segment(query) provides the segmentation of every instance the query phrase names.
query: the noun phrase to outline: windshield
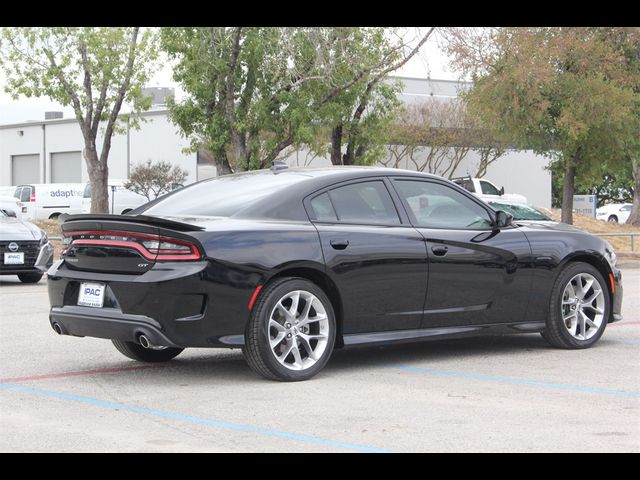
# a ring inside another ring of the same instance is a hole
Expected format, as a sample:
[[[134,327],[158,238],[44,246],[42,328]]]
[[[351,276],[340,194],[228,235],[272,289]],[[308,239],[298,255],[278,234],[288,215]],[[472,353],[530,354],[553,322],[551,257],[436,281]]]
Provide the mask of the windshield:
[[[497,202],[488,202],[495,210],[501,210],[513,215],[514,220],[528,220],[551,221],[552,219],[546,215],[532,207],[522,204],[509,204]]]
[[[289,186],[309,178],[305,175],[291,173],[285,174],[274,174],[269,171],[255,172],[221,176],[194,184],[175,191],[144,209],[135,213],[160,216],[167,215],[231,216],[243,209],[259,202],[270,195],[284,189]]]

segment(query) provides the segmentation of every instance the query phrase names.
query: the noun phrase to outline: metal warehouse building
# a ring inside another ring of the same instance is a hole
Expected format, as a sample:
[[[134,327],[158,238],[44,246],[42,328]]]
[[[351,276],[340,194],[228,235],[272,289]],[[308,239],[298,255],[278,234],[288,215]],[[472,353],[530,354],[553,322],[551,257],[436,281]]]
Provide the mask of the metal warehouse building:
[[[76,118],[65,119],[57,114],[48,114],[44,120],[0,125],[0,187],[29,183],[63,183],[88,182],[87,166],[82,156],[83,140]],[[152,109],[142,114],[143,121],[139,130],[127,127],[126,132],[113,136],[109,160],[109,178],[114,179],[126,179],[132,166],[150,160],[166,160],[188,171],[187,184],[215,175],[215,168],[204,157],[194,153],[183,153],[190,144],[169,120],[166,108],[163,104],[167,89],[149,89],[156,103]],[[510,151],[488,167],[486,178],[499,185],[504,185],[506,191],[520,193],[526,196],[532,204],[541,207],[551,207],[551,174],[546,168],[549,160],[530,151]],[[469,85],[461,82],[442,80],[391,77],[390,80],[400,80],[404,87],[399,99],[407,104],[418,103],[430,97],[446,100],[456,98],[459,91]],[[291,151],[285,159],[291,165],[310,165],[315,166],[330,165],[330,159],[312,156],[308,151]],[[471,151],[456,170],[456,175],[462,176],[473,172],[478,157]],[[407,162],[402,168],[413,168]]]

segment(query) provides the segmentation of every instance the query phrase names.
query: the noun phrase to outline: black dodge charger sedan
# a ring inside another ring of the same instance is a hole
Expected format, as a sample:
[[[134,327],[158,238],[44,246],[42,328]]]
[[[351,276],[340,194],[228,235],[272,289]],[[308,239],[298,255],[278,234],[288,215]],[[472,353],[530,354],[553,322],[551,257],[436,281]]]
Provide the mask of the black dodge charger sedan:
[[[538,332],[553,346],[572,349],[589,348],[601,337],[607,324],[621,319],[621,272],[615,268],[615,254],[607,242],[568,225],[518,225],[506,212],[496,211],[454,183],[436,176],[402,170],[360,167],[289,169],[275,168],[215,178],[175,191],[126,215],[78,215],[69,217],[62,226],[66,247],[62,258],[49,269],[50,324],[58,334],[110,338],[121,353],[139,361],[168,361],[187,347],[241,348],[250,367],[265,378],[288,381],[305,380],[320,372],[336,347],[411,341],[475,335]]]

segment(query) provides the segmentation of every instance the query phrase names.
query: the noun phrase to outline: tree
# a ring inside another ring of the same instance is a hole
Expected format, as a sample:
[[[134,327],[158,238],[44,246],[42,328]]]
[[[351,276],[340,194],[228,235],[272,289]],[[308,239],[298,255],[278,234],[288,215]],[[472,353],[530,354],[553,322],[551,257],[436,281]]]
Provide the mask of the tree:
[[[45,96],[66,106],[72,106],[84,140],[83,155],[85,159],[92,188],[91,213],[108,213],[108,159],[113,135],[123,127],[117,123],[123,104],[131,105],[132,111],[127,119],[135,128],[139,120],[136,114],[150,107],[150,98],[142,98],[142,88],[148,80],[157,51],[152,30],[141,32],[139,27],[100,27],[57,27],[53,28],[4,28],[1,33],[0,63],[7,77],[6,92],[17,98],[22,95],[29,97]]]
[[[630,164],[625,163],[612,166],[605,164],[601,164],[599,168],[589,175],[577,177],[575,186],[576,194],[587,194],[596,195],[599,208],[608,203],[627,203],[631,201],[634,195],[633,179]],[[548,166],[552,174],[552,205],[555,207],[560,207],[562,203],[562,197],[564,169],[562,162],[557,161]]]
[[[346,44],[349,50],[345,51],[342,45],[338,44],[334,56],[346,65],[346,72],[353,72],[354,61],[361,62],[360,58],[366,58],[366,63],[373,66],[363,73],[356,83],[343,91],[336,99],[336,103],[342,105],[342,109],[333,110],[328,119],[331,129],[331,160],[334,165],[368,164],[385,155],[385,145],[390,137],[390,130],[399,112],[401,105],[396,96],[400,91],[401,85],[399,81],[392,85],[383,82],[387,75],[403,66],[418,53],[420,49],[436,30],[434,26],[414,39],[408,38],[407,32],[401,32],[395,29],[370,29],[371,36],[366,38],[367,29],[355,30],[357,34],[363,34],[363,38],[358,42],[351,41]],[[341,28],[337,35],[354,33]],[[351,49],[355,45],[363,50],[355,54]],[[343,154],[343,145],[347,145]]]
[[[479,158],[474,177],[481,177],[485,175],[488,167],[506,152],[507,144],[496,137],[493,132],[479,126],[475,119],[469,115],[463,102],[456,100],[445,100],[431,98],[420,103],[407,106],[390,129],[391,143],[388,147],[389,156],[380,162],[386,166],[399,167],[405,162],[411,162],[417,171],[424,171],[450,178],[457,174],[457,169],[470,152],[476,152]]]
[[[449,31],[447,48],[455,66],[473,78],[473,87],[463,95],[471,111],[522,148],[532,148],[536,153],[551,155],[563,165],[562,222],[571,223],[576,178],[587,174],[603,162],[611,164],[624,161],[624,153],[630,138],[638,135],[633,126],[634,83],[638,80],[629,73],[622,48],[608,37],[607,29],[572,27],[568,28],[527,28],[453,29]]]
[[[188,94],[186,100],[170,105],[171,117],[190,141],[193,151],[205,146],[212,154],[219,174],[265,167],[285,149],[294,145],[305,145],[318,154],[327,153],[330,131],[347,118],[348,158],[371,158],[384,142],[379,133],[384,131],[394,104],[393,86],[383,84],[381,80],[389,66],[398,62],[407,47],[406,43],[389,41],[383,28],[306,28],[210,27],[206,28],[166,28],[161,31],[162,47],[175,63],[174,78]],[[339,139],[341,148],[344,139],[341,132]]]
[[[176,185],[181,185],[187,180],[188,172],[178,166],[162,160],[153,162],[150,159],[145,162],[134,167],[130,172],[129,179],[124,185],[125,188],[145,196],[150,201],[155,199],[159,196],[175,189]]]

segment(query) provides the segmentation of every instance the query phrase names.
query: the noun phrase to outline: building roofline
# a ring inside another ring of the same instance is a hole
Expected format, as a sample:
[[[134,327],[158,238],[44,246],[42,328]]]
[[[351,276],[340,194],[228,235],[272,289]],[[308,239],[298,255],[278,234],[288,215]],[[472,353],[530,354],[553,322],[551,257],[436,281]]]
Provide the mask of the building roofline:
[[[65,118],[61,119],[41,120],[28,121],[6,124],[0,124],[0,130],[25,127],[74,123],[78,120],[74,118]],[[459,84],[471,84],[472,82],[461,80],[455,80],[431,78],[416,77],[397,75],[388,75],[387,78],[392,79],[445,83],[461,85]],[[141,116],[150,116],[168,113],[168,108],[162,108],[160,109],[150,110],[140,113]],[[402,92],[403,95],[411,95],[412,93],[406,92]],[[120,117],[127,114],[126,113],[118,115]]]
[[[18,123],[4,124],[0,124],[0,130],[7,129],[38,126],[49,125],[54,125],[72,123],[77,123],[77,118],[64,118],[62,119],[41,120],[27,121]],[[164,114],[168,113],[168,108],[163,108],[141,112],[140,112],[139,116],[150,116]],[[129,113],[122,113],[118,115],[119,118]]]

